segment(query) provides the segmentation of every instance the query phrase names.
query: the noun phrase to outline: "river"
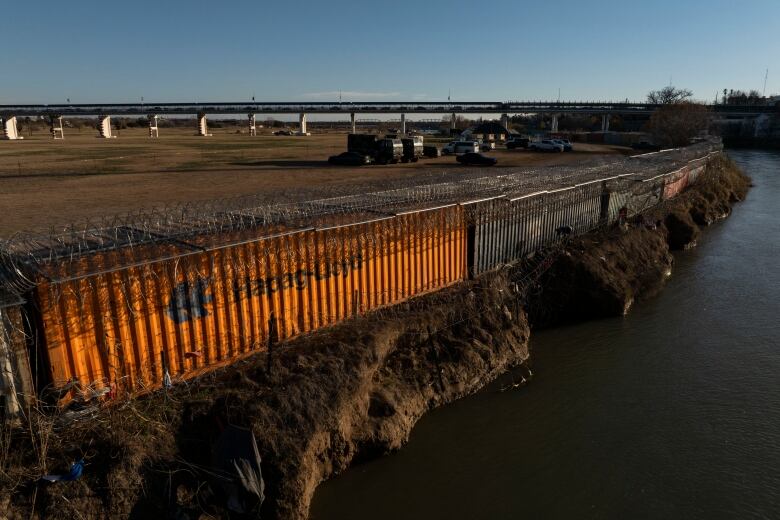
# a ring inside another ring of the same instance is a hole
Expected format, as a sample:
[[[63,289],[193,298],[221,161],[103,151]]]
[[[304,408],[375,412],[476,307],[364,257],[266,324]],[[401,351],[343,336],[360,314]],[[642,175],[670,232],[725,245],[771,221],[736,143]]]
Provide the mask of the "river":
[[[310,512],[313,519],[581,519],[715,519],[780,518],[780,153],[736,151],[730,153],[756,183],[745,202],[736,205],[732,216],[704,231],[698,248],[677,255],[673,274],[664,292],[638,304],[628,317],[602,320],[535,333],[532,338],[534,379],[528,387],[501,393],[495,383],[475,395],[426,415],[413,430],[409,444],[396,454],[356,466],[318,489]]]

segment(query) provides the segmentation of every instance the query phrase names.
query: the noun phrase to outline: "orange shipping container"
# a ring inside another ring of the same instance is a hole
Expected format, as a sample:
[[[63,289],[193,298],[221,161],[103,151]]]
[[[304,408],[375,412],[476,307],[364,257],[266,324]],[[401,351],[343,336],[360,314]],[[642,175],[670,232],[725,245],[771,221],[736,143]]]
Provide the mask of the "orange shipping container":
[[[462,207],[454,205],[342,226],[300,230],[195,252],[176,249],[170,245],[148,247],[146,251],[163,260],[139,261],[120,251],[93,254],[79,266],[83,275],[41,281],[36,290],[52,384],[57,387],[76,381],[82,390],[110,387],[133,393],[162,386],[166,370],[172,379],[188,378],[268,347],[269,320],[275,319],[280,340],[332,324],[364,312],[464,280],[466,273],[466,236]]]
[[[686,166],[678,171],[671,174],[666,177],[665,182],[663,196],[664,199],[669,199],[674,197],[685,189],[689,183],[689,167]]]

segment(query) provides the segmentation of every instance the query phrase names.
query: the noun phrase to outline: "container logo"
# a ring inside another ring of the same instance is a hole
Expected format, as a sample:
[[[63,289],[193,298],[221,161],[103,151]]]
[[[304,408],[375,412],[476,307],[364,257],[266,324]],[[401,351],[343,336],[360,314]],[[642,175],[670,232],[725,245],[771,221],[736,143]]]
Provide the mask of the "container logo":
[[[178,324],[209,315],[206,305],[213,301],[213,295],[210,288],[211,284],[209,278],[201,278],[192,282],[186,280],[178,284],[174,287],[170,296],[166,311],[168,317]]]
[[[236,302],[246,298],[262,296],[268,297],[280,290],[294,289],[302,291],[310,284],[310,280],[320,281],[335,277],[347,277],[351,271],[359,271],[363,266],[363,257],[359,254],[348,259],[319,266],[313,270],[301,269],[276,276],[255,279],[248,276],[232,281],[232,291],[223,296],[229,301]],[[166,315],[177,324],[183,323],[208,316],[210,312],[207,306],[214,303],[214,282],[212,278],[200,278],[194,281],[186,280],[178,284],[171,290],[166,307]]]
[[[247,297],[268,296],[280,290],[290,289],[305,290],[311,278],[317,281],[325,280],[337,276],[347,277],[351,271],[362,270],[363,260],[361,253],[350,258],[339,262],[327,263],[323,267],[317,266],[314,270],[300,269],[294,272],[288,272],[278,276],[254,279],[247,276],[244,280],[236,280],[233,289],[233,295],[235,302]]]

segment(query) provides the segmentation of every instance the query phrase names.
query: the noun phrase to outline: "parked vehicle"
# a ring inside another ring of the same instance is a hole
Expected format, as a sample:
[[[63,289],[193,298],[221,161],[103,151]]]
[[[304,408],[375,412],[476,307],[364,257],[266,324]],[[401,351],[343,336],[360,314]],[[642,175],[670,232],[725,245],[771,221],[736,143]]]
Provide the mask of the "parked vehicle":
[[[441,152],[437,146],[431,145],[425,145],[423,148],[424,157],[429,158],[437,158],[441,156]]]
[[[475,141],[452,141],[443,147],[441,151],[442,155],[453,154],[459,154],[472,152],[475,153],[480,152],[478,143]]]
[[[289,130],[278,130],[273,132],[273,135],[278,136],[292,136],[293,134],[293,132]]]
[[[468,165],[491,166],[497,164],[497,159],[490,157],[485,156],[480,153],[470,152],[457,156],[455,160],[464,165]]]
[[[529,149],[535,151],[564,152],[564,146],[549,139],[538,141],[534,141],[529,144]]]
[[[513,135],[506,143],[506,149],[528,148],[530,142],[530,138],[517,135]]]
[[[571,143],[568,139],[559,139],[555,138],[557,139],[552,139],[553,142],[560,144],[564,147],[564,151],[572,151],[573,147]]]
[[[396,163],[403,159],[403,144],[401,139],[380,138],[379,136],[371,134],[348,134],[348,152],[355,152],[372,158],[374,162],[381,164]]]
[[[328,163],[336,165],[355,166],[359,166],[371,164],[371,157],[357,152],[343,152],[343,153],[329,157]]]
[[[495,149],[495,142],[491,141],[480,141],[479,144],[480,151],[485,152]]]
[[[416,162],[424,156],[423,149],[423,138],[420,136],[409,136],[401,139],[403,150],[402,162]]]

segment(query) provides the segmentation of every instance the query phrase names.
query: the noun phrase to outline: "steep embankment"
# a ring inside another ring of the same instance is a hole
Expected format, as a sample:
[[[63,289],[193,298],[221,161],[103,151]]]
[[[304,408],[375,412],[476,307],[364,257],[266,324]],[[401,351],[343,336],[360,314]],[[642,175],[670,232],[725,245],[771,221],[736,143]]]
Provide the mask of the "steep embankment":
[[[0,509],[12,518],[30,518],[31,509],[44,518],[176,518],[227,517],[226,501],[212,468],[211,451],[220,429],[227,423],[253,428],[263,460],[266,499],[261,510],[263,518],[304,519],[317,484],[360,458],[377,456],[402,446],[416,421],[430,409],[475,391],[507,369],[527,361],[529,329],[525,314],[504,271],[288,342],[274,354],[269,371],[264,356],[255,356],[222,371],[173,388],[166,396],[159,393],[103,409],[61,429],[43,415],[33,414],[33,433],[0,438]],[[525,301],[534,325],[543,326],[569,320],[622,315],[636,298],[650,294],[662,285],[672,266],[671,250],[695,243],[700,227],[728,215],[732,203],[745,197],[750,182],[724,157],[714,160],[695,186],[649,216],[661,226],[629,225],[570,240]],[[30,483],[43,473],[66,472],[70,462],[84,456],[87,463],[82,479],[46,487]]]
[[[433,294],[290,342],[273,355],[270,372],[263,355],[244,361],[224,371],[175,388],[166,396],[158,394],[116,406],[46,437],[48,468],[40,464],[41,439],[16,438],[4,468],[10,478],[3,481],[6,500],[0,507],[27,519],[34,499],[36,511],[47,518],[98,518],[135,516],[146,518],[197,518],[204,512],[226,518],[225,499],[211,469],[211,451],[220,429],[226,423],[253,428],[263,460],[266,499],[261,511],[263,518],[305,518],[315,487],[324,479],[345,468],[357,458],[378,456],[403,445],[416,421],[430,409],[475,391],[503,372],[528,360],[528,325],[505,275],[496,275]],[[87,465],[81,480],[48,486],[11,487],[47,472],[66,472],[70,462],[86,455]],[[46,421],[37,430],[51,432]]]
[[[564,322],[625,315],[637,298],[649,296],[661,288],[672,269],[673,259],[670,251],[694,247],[700,234],[701,228],[729,215],[733,204],[745,198],[751,182],[725,155],[719,155],[709,162],[698,183],[668,202],[623,227],[617,226],[571,240],[552,265],[539,280],[536,290],[528,298],[529,320],[534,327],[549,326]]]

